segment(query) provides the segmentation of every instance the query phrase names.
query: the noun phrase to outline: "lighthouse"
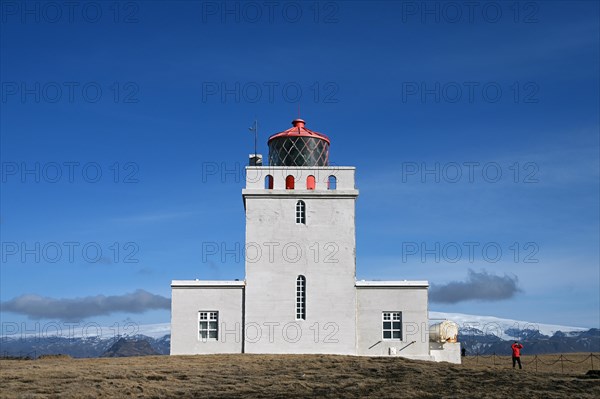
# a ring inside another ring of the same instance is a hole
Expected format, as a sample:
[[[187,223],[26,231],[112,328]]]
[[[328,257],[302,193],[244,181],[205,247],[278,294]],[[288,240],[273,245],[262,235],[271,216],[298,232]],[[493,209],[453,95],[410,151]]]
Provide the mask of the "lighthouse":
[[[298,354],[334,354],[384,356],[400,356],[416,359],[460,362],[460,344],[455,342],[429,343],[428,296],[428,282],[403,280],[367,281],[356,279],[356,235],[355,210],[359,192],[355,184],[355,167],[331,165],[329,159],[332,140],[325,134],[309,129],[305,120],[294,119],[291,127],[268,137],[268,165],[252,162],[260,155],[252,153],[250,165],[246,167],[246,179],[242,194],[245,217],[245,278],[232,281],[200,280],[172,280],[171,354],[249,353]]]
[[[295,119],[290,128],[269,137],[269,166],[247,168],[247,186],[242,192],[246,214],[246,320],[261,325],[260,336],[269,338],[246,343],[246,351],[252,353],[326,353],[355,354],[356,334],[356,283],[355,204],[358,194],[354,181],[355,167],[329,166],[330,139],[324,134],[308,129],[304,120]]]

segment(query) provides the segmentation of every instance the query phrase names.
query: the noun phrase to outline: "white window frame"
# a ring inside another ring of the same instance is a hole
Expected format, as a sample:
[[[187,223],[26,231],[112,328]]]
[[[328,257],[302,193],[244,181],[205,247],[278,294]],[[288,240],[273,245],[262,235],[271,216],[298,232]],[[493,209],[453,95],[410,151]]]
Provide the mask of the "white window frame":
[[[306,277],[302,275],[298,275],[296,282],[296,320],[306,320]]]
[[[218,323],[219,323],[219,311],[198,311],[198,336],[199,340],[204,341],[218,341],[219,331]]]
[[[306,225],[306,205],[304,201],[300,200],[298,200],[296,204],[296,212],[295,214],[296,216],[295,221],[296,219],[296,224],[302,224]]]
[[[393,340],[402,341],[402,311],[383,311],[382,314],[382,340]],[[386,337],[387,334],[390,337]]]

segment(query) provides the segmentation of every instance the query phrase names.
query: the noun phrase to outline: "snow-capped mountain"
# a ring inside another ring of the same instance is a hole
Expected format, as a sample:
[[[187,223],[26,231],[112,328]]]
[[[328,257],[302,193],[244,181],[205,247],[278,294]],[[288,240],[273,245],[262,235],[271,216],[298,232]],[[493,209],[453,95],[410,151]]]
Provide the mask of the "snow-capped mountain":
[[[523,354],[562,353],[575,352],[600,352],[600,330],[596,328],[589,329],[578,327],[537,323],[509,319],[505,319],[489,316],[481,316],[453,313],[430,312],[430,322],[446,319],[456,322],[459,326],[459,341],[469,355],[479,354],[486,355],[492,354],[505,355],[511,355],[510,343],[514,340],[518,340],[524,345]]]
[[[523,339],[522,333],[525,332],[525,336],[531,335],[534,331],[542,335],[552,336],[557,332],[576,335],[590,329],[587,328],[537,323],[511,319],[506,319],[490,316],[484,316],[455,313],[450,313],[430,311],[429,314],[430,322],[434,322],[440,320],[450,320],[458,324],[462,334],[475,329],[480,331],[485,335],[494,335],[503,340]]]
[[[454,313],[447,313],[430,311],[430,324],[444,320],[450,320],[459,324],[459,340],[469,355],[478,354],[510,354],[510,341],[517,339],[524,344],[524,354],[582,352],[600,352],[600,330],[596,328],[589,329],[559,325],[541,324],[502,318]],[[116,342],[125,340],[131,343],[134,348],[138,342],[140,347],[153,348],[149,353],[169,354],[170,346],[170,323],[139,325],[131,323],[118,330],[113,327],[101,327],[90,324],[81,328],[71,328],[63,330],[59,328],[51,329],[43,333],[9,334],[0,337],[0,356],[23,356],[36,357],[46,354],[67,354],[73,357],[99,357],[107,354]]]
[[[73,357],[80,358],[98,357],[110,355],[110,351],[115,352],[114,345],[120,342],[132,343],[132,346],[142,343],[153,350],[144,354],[158,354],[165,355],[169,354],[170,346],[170,334],[159,338],[154,338],[143,335],[133,335],[129,336],[101,337],[85,337],[66,338],[58,336],[48,336],[44,337],[32,336],[18,338],[8,337],[0,337],[0,356],[5,357],[26,357],[35,358],[42,355],[53,354],[65,354]]]

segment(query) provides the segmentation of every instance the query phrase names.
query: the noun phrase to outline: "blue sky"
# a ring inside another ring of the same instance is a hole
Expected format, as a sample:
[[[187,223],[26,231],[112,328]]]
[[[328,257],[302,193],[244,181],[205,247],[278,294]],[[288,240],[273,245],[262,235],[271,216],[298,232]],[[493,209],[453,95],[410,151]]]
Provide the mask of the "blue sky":
[[[357,278],[362,279],[427,279],[440,290],[454,282],[468,291],[473,274],[516,283],[516,288],[501,298],[464,298],[456,303],[430,302],[430,310],[488,315],[546,323],[590,327],[600,326],[599,215],[599,7],[597,2],[505,2],[482,2],[474,9],[462,2],[276,2],[271,10],[261,2],[168,2],[77,3],[72,10],[62,3],[2,2],[0,34],[2,192],[0,213],[2,250],[0,301],[13,304],[17,298],[27,311],[2,311],[2,323],[43,323],[66,320],[49,311],[46,317],[30,311],[91,303],[98,294],[122,299],[122,306],[81,319],[103,325],[132,321],[139,324],[169,322],[170,316],[161,298],[170,296],[171,279],[244,279],[244,256],[202,253],[213,242],[228,250],[244,244],[243,170],[254,141],[247,129],[257,117],[259,124],[259,151],[267,157],[266,137],[288,128],[299,110],[308,127],[331,137],[331,162],[357,167]]]

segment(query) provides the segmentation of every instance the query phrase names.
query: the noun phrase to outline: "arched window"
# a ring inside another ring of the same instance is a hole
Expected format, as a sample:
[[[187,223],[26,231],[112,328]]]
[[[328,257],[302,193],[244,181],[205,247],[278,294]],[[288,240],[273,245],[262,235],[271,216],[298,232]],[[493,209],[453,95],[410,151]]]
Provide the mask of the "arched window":
[[[328,189],[331,190],[336,190],[337,186],[337,180],[335,176],[334,175],[330,175],[328,178],[327,185]]]
[[[306,206],[304,202],[305,201],[299,200],[296,205],[296,223],[299,224],[306,224]]]
[[[314,190],[315,188],[315,178],[313,175],[309,175],[307,178],[306,185],[308,190]]]
[[[265,178],[265,189],[273,189],[273,176],[271,175],[267,175]]]
[[[294,189],[295,181],[293,176],[292,175],[288,175],[286,178],[285,183],[286,181],[286,189]]]
[[[296,320],[306,320],[306,279],[303,275],[299,275],[297,279],[296,294]]]

